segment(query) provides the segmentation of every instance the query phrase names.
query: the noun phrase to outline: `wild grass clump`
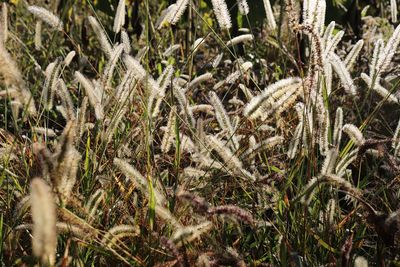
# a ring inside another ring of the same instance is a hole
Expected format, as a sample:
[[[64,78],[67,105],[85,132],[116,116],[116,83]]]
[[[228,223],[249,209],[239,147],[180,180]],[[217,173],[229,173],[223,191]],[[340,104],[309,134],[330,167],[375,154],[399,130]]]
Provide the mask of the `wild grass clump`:
[[[64,1],[65,6],[38,0],[32,6],[22,1],[2,5],[0,20],[0,211],[1,263],[5,265],[76,266],[96,265],[105,266],[337,266],[395,265],[399,263],[400,235],[399,101],[398,48],[400,41],[396,1],[390,1],[390,5],[364,7],[358,25],[350,29],[345,21],[328,21],[328,15],[336,7],[340,13],[345,3],[332,7],[325,0],[287,1],[188,1],[121,1],[109,6],[101,1]]]

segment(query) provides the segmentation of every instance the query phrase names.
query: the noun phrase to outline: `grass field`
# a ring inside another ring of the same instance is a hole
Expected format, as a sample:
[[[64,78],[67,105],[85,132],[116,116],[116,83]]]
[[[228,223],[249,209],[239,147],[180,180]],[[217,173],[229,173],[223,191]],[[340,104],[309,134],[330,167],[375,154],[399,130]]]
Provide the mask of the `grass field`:
[[[82,1],[74,0],[42,1],[14,0],[1,5],[0,34],[0,266],[297,266],[400,266],[400,125],[399,58],[400,29],[398,25],[396,1],[280,0],[180,0]]]

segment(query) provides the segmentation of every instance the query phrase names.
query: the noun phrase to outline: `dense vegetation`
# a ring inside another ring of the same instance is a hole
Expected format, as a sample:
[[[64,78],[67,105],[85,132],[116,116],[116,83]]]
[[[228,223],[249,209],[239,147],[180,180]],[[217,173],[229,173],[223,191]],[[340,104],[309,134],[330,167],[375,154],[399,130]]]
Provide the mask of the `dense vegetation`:
[[[206,266],[400,266],[400,135],[398,48],[400,41],[396,1],[252,0],[102,1],[44,1],[14,0],[2,4],[0,26],[0,258],[3,266]]]

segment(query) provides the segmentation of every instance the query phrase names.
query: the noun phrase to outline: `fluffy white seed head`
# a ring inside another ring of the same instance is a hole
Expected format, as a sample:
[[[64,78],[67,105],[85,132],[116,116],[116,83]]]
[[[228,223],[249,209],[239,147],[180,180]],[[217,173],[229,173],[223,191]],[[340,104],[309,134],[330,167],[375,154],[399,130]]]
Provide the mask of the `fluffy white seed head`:
[[[170,149],[174,136],[176,121],[176,116],[177,111],[176,106],[173,106],[171,109],[168,119],[167,126],[165,129],[163,137],[161,144],[161,150],[163,153],[167,153]]]
[[[337,147],[339,147],[341,140],[343,124],[343,111],[341,107],[338,107],[336,111],[335,121],[333,135],[333,145]]]
[[[295,130],[294,134],[291,140],[290,141],[288,150],[287,155],[289,159],[294,159],[297,153],[300,142],[302,137],[303,131],[303,124],[301,121],[297,126]]]
[[[344,35],[344,31],[340,31],[333,36],[333,37],[328,39],[324,51],[325,56],[330,54],[330,53],[335,51],[339,42],[340,42]]]
[[[42,21],[38,21],[36,24],[35,29],[35,36],[34,40],[35,44],[35,48],[36,50],[40,50],[42,47],[42,36],[41,38],[42,30]]]
[[[400,140],[398,140],[400,131],[400,120],[399,120],[396,128],[394,134],[392,144],[392,148],[396,148],[398,146],[396,145],[400,143]],[[397,155],[396,152],[395,155]]]
[[[264,7],[266,15],[267,21],[267,25],[273,30],[275,30],[277,27],[274,16],[271,4],[269,0],[263,0]]]
[[[374,80],[378,80],[379,82],[380,72],[380,67],[379,63],[381,56],[384,52],[384,43],[382,39],[378,39],[375,43],[373,53],[371,62],[369,66],[369,76],[373,78]]]
[[[348,55],[346,57],[344,61],[345,64],[347,69],[350,70],[351,70],[353,65],[357,58],[364,44],[364,42],[363,40],[359,40],[352,48]]]
[[[63,24],[61,20],[55,15],[51,12],[44,8],[37,6],[33,6],[35,5],[27,7],[29,12],[30,12],[36,17],[41,20],[45,22],[53,28],[57,30],[62,31],[63,29]]]
[[[370,88],[371,86],[373,90],[389,102],[394,103],[398,103],[399,101],[398,99],[385,88],[382,86],[376,81],[373,87],[373,80],[367,74],[363,73],[362,72],[360,77],[361,77]]]
[[[189,3],[189,0],[178,0],[175,4],[171,5],[166,16],[166,20],[171,24],[174,25],[180,20],[187,8]]]
[[[76,54],[76,52],[74,51],[72,51],[68,53],[64,60],[64,64],[65,66],[69,66],[69,65],[72,61]]]
[[[357,94],[357,90],[353,80],[343,61],[334,53],[332,51],[329,56],[329,59],[331,63],[333,68],[338,75],[346,92],[352,95],[356,95]]]
[[[97,19],[92,16],[89,16],[88,19],[100,44],[102,49],[106,54],[109,57],[111,57],[112,53],[113,50],[106,33],[105,32],[97,20]]]
[[[113,30],[115,33],[119,33],[121,29],[121,28],[125,23],[125,15],[126,11],[125,6],[125,0],[120,0],[118,4],[115,17],[114,16],[114,21]]]
[[[322,39],[322,45],[323,47],[327,47],[328,41],[329,43],[333,35],[333,32],[335,28],[335,21],[333,21],[329,23],[324,32]]]
[[[205,42],[205,38],[199,38],[195,40],[191,48],[193,54],[195,54],[195,53]]]
[[[211,105],[214,107],[216,117],[219,124],[222,130],[226,131],[229,135],[228,137],[232,142],[235,149],[239,149],[239,144],[237,138],[235,134],[235,131],[230,120],[224,107],[221,101],[215,92],[211,91],[210,93],[209,91],[209,97]]]
[[[211,0],[214,12],[217,19],[219,25],[221,29],[230,29],[232,26],[231,18],[225,0]]]
[[[328,151],[322,166],[321,173],[322,175],[331,174],[333,173],[335,168],[336,162],[338,155],[338,150],[335,148],[333,148]]]
[[[354,262],[354,267],[367,267],[369,266],[368,263],[367,259],[361,256],[357,256]]]
[[[392,22],[395,23],[397,22],[397,1],[395,0],[390,0],[391,16]]]
[[[128,54],[131,52],[131,42],[129,37],[126,31],[124,30],[122,30],[121,33],[121,42],[124,46],[124,51],[127,55]]]
[[[0,41],[4,43],[7,41],[8,37],[8,8],[6,3],[4,2],[2,5],[1,13],[0,30]]]
[[[146,197],[149,197],[149,187],[148,180],[135,168],[126,161],[115,157],[113,162],[116,167],[129,179],[139,188]],[[156,189],[157,188],[153,188],[155,200],[158,205],[162,205],[165,203],[165,199],[163,195],[159,193]]]
[[[279,90],[290,87],[291,86],[298,85],[301,83],[301,79],[296,77],[295,78],[291,77],[291,78],[284,79],[277,82],[267,87],[261,94],[257,96],[252,98],[252,99],[245,107],[243,112],[245,116],[251,118],[255,118],[261,115],[258,111],[263,103],[265,101],[273,94]]]
[[[32,246],[33,254],[40,259],[41,263],[45,266],[54,266],[56,258],[57,237],[56,232],[56,205],[50,188],[45,181],[39,178],[34,178],[31,183],[31,193],[30,197],[31,205],[31,211],[33,224],[32,235]]]
[[[382,53],[379,60],[378,61],[378,66],[380,66],[380,71],[383,72],[387,71],[392,60],[396,52],[400,42],[400,25],[398,25],[394,31],[392,35],[387,42],[386,47],[385,45],[384,53]]]
[[[181,227],[177,228],[177,229],[173,234],[171,239],[172,239],[175,244],[176,242],[176,246],[180,247],[181,246],[185,243],[189,243],[199,238],[202,234],[206,233],[212,229],[213,225],[210,221],[206,221],[197,225]]]
[[[231,40],[226,43],[226,46],[232,46],[236,45],[240,43],[247,42],[254,40],[254,36],[251,34],[244,34],[239,36],[238,36],[231,39]]]
[[[103,107],[101,104],[101,97],[99,97],[94,86],[92,82],[91,82],[83,75],[78,71],[75,72],[75,77],[85,90],[86,95],[88,96],[89,102],[93,108],[94,108],[95,112],[96,119],[101,120],[104,118],[104,112]]]
[[[214,136],[212,135],[208,135],[207,138],[207,142],[209,145],[211,149],[215,150],[222,159],[226,167],[226,168],[223,169],[227,169],[230,174],[232,173],[239,176],[246,177],[250,179],[255,180],[251,175],[247,173],[247,171],[243,169],[243,164],[237,156],[227,147],[225,143]]]
[[[237,3],[240,14],[245,15],[247,15],[249,12],[249,7],[247,1],[248,0],[237,0]]]
[[[212,73],[207,72],[199,76],[194,79],[188,84],[188,88],[191,89],[195,88],[195,87],[204,82],[210,81],[211,80],[213,76]]]
[[[169,57],[173,53],[181,48],[181,45],[180,44],[176,44],[174,45],[173,45],[169,47],[164,51],[162,55],[165,57]]]
[[[351,124],[345,124],[343,127],[343,131],[349,136],[354,143],[358,146],[362,145],[365,141],[365,140],[362,133],[361,132],[355,125]]]

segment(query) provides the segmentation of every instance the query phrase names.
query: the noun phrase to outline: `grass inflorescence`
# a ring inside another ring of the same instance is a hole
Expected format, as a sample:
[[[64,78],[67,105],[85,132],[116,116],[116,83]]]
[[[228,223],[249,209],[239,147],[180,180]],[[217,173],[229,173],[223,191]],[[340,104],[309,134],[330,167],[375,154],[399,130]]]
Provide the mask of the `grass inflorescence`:
[[[400,27],[397,23],[397,4],[367,6],[359,0],[359,32],[342,21],[328,21],[333,9],[344,10],[346,0],[333,7],[324,0],[270,1],[225,0],[129,1],[120,0],[108,6],[100,1],[14,1],[1,6],[0,31],[0,259],[3,266],[209,266],[358,266],[399,264],[400,236],[399,72],[396,67],[399,62]]]

